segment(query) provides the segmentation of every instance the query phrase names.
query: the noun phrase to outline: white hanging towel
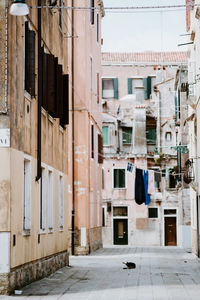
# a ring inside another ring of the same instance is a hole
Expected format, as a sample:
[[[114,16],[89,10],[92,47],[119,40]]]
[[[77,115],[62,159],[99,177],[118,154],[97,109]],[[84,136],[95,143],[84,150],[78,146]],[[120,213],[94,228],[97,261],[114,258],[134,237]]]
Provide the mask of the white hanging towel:
[[[153,170],[149,170],[148,186],[148,194],[149,194],[153,195],[151,194],[155,193],[155,184],[154,179],[155,181],[154,176],[154,172]]]

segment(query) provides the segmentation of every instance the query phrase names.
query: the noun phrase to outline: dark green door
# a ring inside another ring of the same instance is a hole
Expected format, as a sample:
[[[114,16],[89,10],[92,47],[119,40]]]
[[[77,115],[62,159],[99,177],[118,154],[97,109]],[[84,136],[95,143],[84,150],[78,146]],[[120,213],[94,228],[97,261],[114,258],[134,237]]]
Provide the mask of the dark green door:
[[[114,219],[114,244],[117,245],[128,245],[128,220],[126,219]]]

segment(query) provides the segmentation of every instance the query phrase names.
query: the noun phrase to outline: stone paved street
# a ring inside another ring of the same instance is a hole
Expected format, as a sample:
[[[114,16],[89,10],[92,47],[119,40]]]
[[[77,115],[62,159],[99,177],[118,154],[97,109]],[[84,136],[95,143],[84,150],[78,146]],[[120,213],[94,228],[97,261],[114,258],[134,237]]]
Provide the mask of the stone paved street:
[[[110,299],[120,300],[124,299],[128,300],[132,300],[136,299],[140,300],[151,299],[159,300],[170,299],[190,300],[200,299],[200,261],[193,255],[175,247],[139,247],[135,248],[127,247],[112,247],[99,250],[89,256],[74,257],[70,257],[70,263],[71,267],[65,267],[49,277],[29,285],[22,290],[22,295],[18,296],[1,296],[0,299],[32,299],[87,300],[112,300]],[[136,269],[123,269],[122,261],[131,261],[136,263]]]

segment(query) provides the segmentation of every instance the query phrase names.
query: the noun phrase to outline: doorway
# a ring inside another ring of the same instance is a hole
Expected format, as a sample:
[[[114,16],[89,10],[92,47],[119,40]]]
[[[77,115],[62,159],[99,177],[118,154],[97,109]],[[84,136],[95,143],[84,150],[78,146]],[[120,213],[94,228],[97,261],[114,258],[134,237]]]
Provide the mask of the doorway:
[[[177,238],[176,221],[176,217],[165,217],[165,246],[177,246]]]
[[[126,219],[114,219],[114,245],[128,245],[128,220]]]

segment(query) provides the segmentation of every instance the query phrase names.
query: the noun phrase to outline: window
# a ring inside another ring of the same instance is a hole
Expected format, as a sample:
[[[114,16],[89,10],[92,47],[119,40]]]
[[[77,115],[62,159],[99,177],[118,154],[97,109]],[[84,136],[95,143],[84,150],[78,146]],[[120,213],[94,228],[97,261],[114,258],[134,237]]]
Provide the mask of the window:
[[[148,217],[151,218],[158,218],[158,208],[154,208],[150,207],[148,209]]]
[[[63,177],[61,174],[59,177],[59,227],[62,231],[64,223],[63,222]]]
[[[132,142],[132,127],[123,127],[122,130],[122,140],[123,144],[131,144]]]
[[[118,78],[114,78],[110,79],[108,78],[104,78],[106,79],[102,79],[102,97],[106,99],[112,98],[117,99],[118,99]]]
[[[63,5],[63,0],[59,0],[59,7],[61,7],[57,10],[59,10],[59,25],[62,31],[63,27],[63,7],[62,9]]]
[[[48,171],[48,226],[49,230],[52,230],[53,228],[53,173],[52,171]]]
[[[128,216],[128,211],[127,207],[113,207],[113,216]]]
[[[125,169],[114,169],[113,172],[113,187],[116,188],[125,188]]]
[[[108,126],[103,126],[102,128],[103,140],[103,144],[104,146],[108,146],[109,142],[108,144]]]
[[[24,87],[27,92],[33,97],[35,97],[35,32],[29,29],[29,24],[26,20],[25,25],[25,73],[25,79],[24,77],[25,83],[24,81],[25,86]]]
[[[90,0],[90,22],[92,26],[94,23],[94,11],[95,13],[94,4],[94,0]]]
[[[157,135],[156,128],[147,128],[146,133],[146,138],[147,144],[156,144]]]
[[[24,162],[24,208],[23,225],[23,229],[26,230],[30,230],[31,228],[31,165],[30,161],[25,159]]]
[[[105,209],[103,206],[102,211],[102,226],[105,227]]]
[[[91,128],[91,158],[94,158],[94,126],[92,123]]]
[[[103,138],[99,133],[97,136],[98,146],[97,151],[98,149],[98,163],[101,164],[103,163]]]
[[[45,168],[42,168],[41,185],[41,189],[40,206],[40,229],[45,230],[46,226],[46,172]]]
[[[172,137],[172,133],[170,132],[166,132],[165,138],[167,142],[170,142]]]

